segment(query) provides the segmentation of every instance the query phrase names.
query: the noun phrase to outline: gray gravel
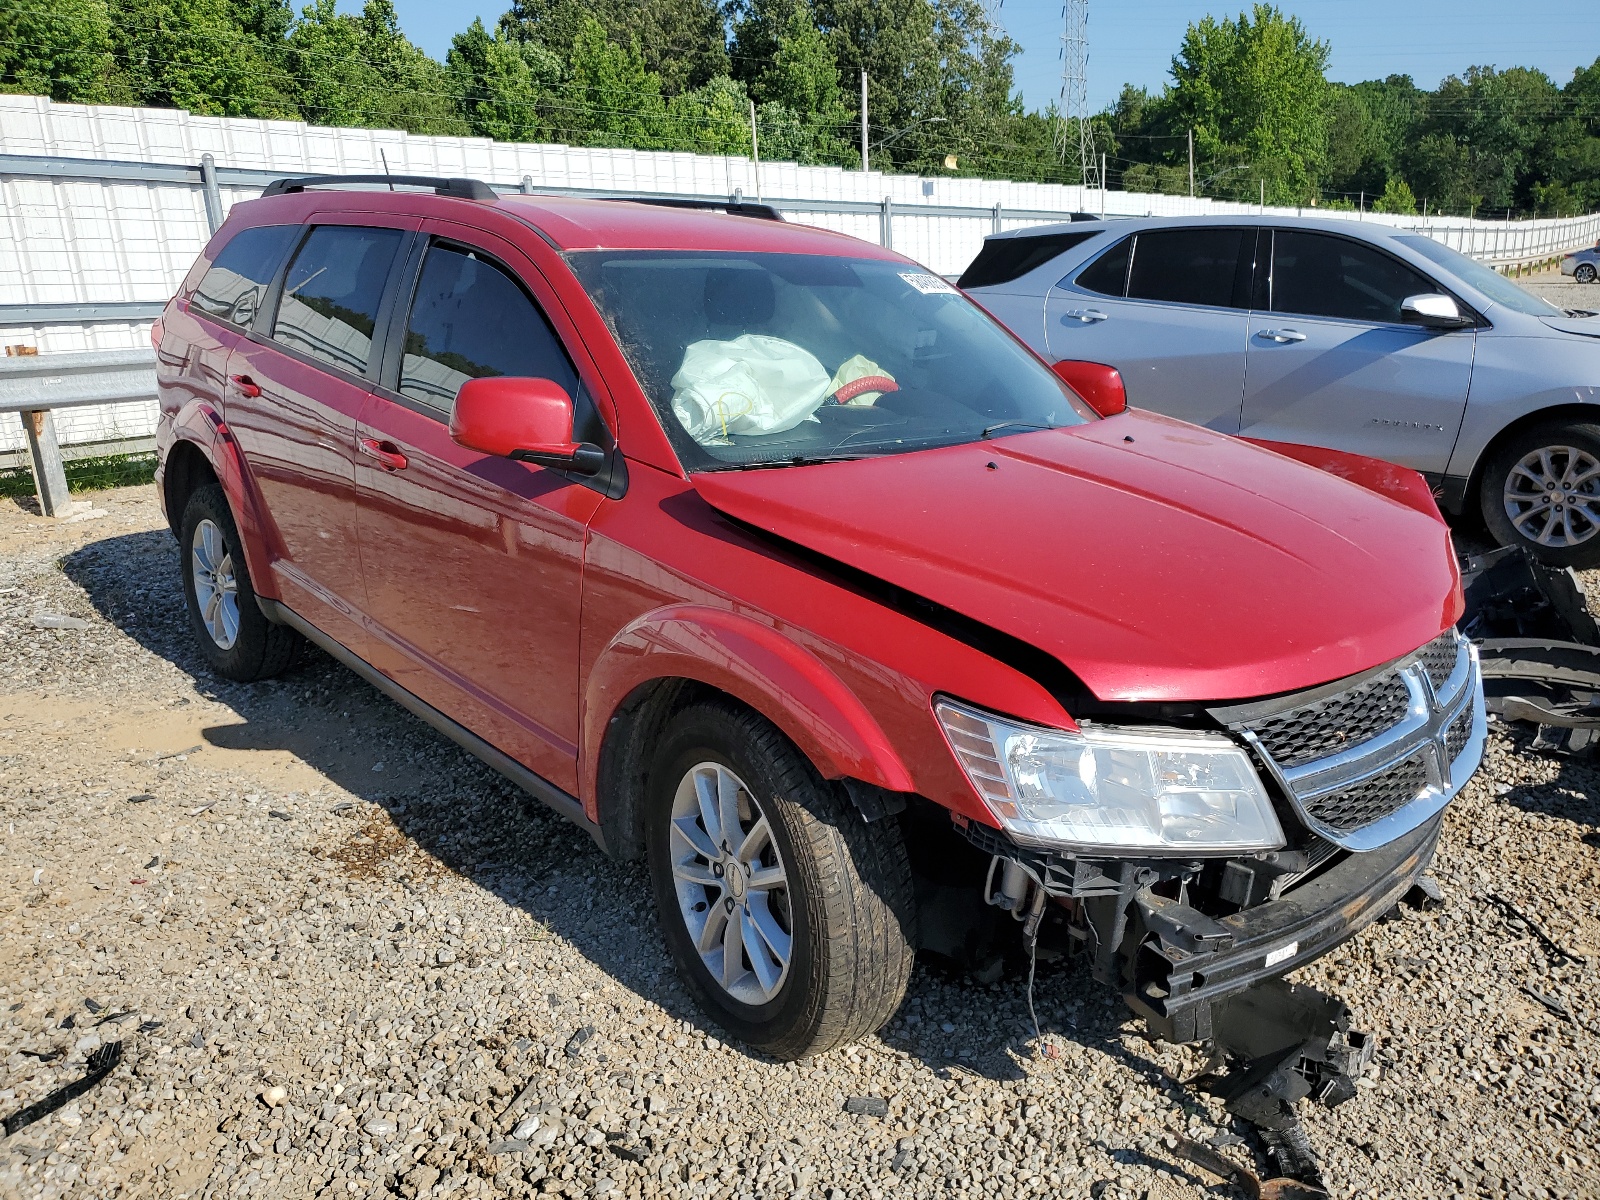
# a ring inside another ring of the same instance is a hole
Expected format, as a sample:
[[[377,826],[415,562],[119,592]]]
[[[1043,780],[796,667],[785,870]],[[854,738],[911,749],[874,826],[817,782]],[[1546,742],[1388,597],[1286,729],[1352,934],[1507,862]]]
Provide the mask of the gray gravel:
[[[324,657],[273,683],[238,687],[208,676],[188,642],[176,580],[176,551],[147,488],[100,494],[83,520],[54,525],[0,501],[0,1117],[77,1077],[98,1043],[121,1038],[127,1055],[103,1085],[0,1143],[0,1196],[439,1196],[1182,1197],[1228,1190],[1171,1153],[1172,1139],[1238,1132],[1216,1105],[1172,1083],[1201,1065],[1191,1052],[1151,1045],[1073,962],[1041,968],[1037,996],[1046,1039],[1034,1044],[1019,977],[986,986],[918,967],[904,1009],[879,1037],[798,1065],[774,1064],[723,1042],[680,991],[650,912],[644,872],[607,863],[587,840]],[[1377,1062],[1350,1104],[1308,1117],[1338,1196],[1570,1196],[1594,1194],[1600,1109],[1600,900],[1595,767],[1531,755],[1524,736],[1495,733],[1485,771],[1452,810],[1437,870],[1448,899],[1442,910],[1376,925],[1302,975],[1344,997],[1380,1041]],[[1502,894],[1587,963],[1564,962],[1484,896]]]

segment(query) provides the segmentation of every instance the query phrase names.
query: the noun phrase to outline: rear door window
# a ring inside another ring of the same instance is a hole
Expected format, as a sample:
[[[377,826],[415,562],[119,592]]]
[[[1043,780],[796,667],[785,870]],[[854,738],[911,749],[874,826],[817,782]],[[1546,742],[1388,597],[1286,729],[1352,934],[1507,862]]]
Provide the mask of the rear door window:
[[[1245,229],[1207,228],[1156,229],[1136,235],[1127,289],[1128,298],[1210,307],[1244,307],[1250,257],[1242,253],[1247,235]]]
[[[1122,297],[1125,293],[1130,255],[1133,242],[1131,237],[1123,240],[1093,262],[1077,276],[1074,281],[1078,287],[1107,296]]]
[[[279,343],[355,375],[365,375],[371,359],[373,335],[385,286],[403,233],[391,228],[352,226],[319,226],[310,231],[288,268],[271,336]]]
[[[213,318],[243,328],[248,328],[254,320],[266,291],[291,241],[301,227],[293,225],[275,225],[242,229],[226,243],[189,298],[191,307]]]
[[[428,249],[408,319],[397,390],[404,396],[448,413],[460,388],[468,379],[495,376],[533,377],[554,380],[572,395],[577,389],[577,373],[547,319],[519,283],[505,270],[470,248],[438,243]]]
[[[1271,285],[1271,311],[1373,322],[1401,323],[1401,302],[1408,296],[1438,291],[1435,284],[1409,267],[1372,246],[1333,235],[1279,229],[1275,231]]]

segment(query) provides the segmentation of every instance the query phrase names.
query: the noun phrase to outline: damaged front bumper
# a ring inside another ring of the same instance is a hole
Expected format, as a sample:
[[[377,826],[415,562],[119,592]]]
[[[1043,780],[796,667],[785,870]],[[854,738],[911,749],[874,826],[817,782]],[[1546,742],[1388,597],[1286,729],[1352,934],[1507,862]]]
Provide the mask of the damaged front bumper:
[[[1264,980],[1279,977],[1323,955],[1394,908],[1430,865],[1442,826],[1442,814],[1378,850],[1346,856],[1281,897],[1218,919],[1144,888],[1135,893],[1120,943],[1124,959],[1124,999],[1157,1036],[1179,1044],[1213,1038],[1217,1024],[1214,1009],[1229,997]]]

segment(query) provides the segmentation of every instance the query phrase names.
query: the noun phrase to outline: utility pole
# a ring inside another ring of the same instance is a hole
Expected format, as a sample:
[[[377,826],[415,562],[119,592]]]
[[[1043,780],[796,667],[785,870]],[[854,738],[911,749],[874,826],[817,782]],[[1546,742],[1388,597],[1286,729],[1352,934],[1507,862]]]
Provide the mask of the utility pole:
[[[869,128],[868,105],[868,73],[864,68],[861,73],[861,168],[864,173],[869,169]]]
[[[1264,198],[1264,193],[1265,183],[1264,178],[1260,180],[1260,211],[1264,214],[1265,203]]]
[[[1188,129],[1188,157],[1189,179],[1189,195],[1192,199],[1195,194],[1195,172],[1193,126]]]
[[[758,202],[762,199],[761,177],[756,107],[753,98],[749,101],[752,138],[752,147],[757,198]]]
[[[1106,165],[1106,156],[1103,151],[1100,156],[1100,171],[1101,215],[1103,221],[1106,216],[1106,188],[1107,184]]]

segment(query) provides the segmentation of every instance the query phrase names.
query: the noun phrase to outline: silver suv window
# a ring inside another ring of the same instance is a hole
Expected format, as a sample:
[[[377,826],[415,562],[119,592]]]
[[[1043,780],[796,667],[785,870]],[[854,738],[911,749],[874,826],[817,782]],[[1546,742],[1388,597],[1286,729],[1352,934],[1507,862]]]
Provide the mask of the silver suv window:
[[[1492,269],[1427,236],[1411,234],[1399,236],[1396,240],[1447,270],[1497,303],[1517,312],[1535,316],[1566,316],[1564,310],[1530,293]]]
[[[1275,231],[1270,296],[1271,311],[1361,321],[1400,323],[1401,303],[1407,296],[1438,291],[1433,282],[1379,249],[1351,240],[1326,234],[1280,229]]]

